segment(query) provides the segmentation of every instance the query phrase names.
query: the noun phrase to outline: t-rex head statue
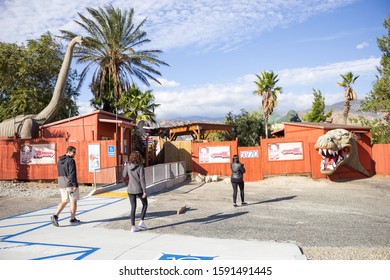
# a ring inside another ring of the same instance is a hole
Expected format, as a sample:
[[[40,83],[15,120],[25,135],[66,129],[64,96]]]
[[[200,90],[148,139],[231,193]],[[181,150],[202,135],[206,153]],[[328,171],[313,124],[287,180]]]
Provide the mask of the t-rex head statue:
[[[368,176],[369,174],[361,165],[358,156],[357,144],[354,136],[348,131],[344,129],[335,129],[329,131],[324,135],[319,137],[314,147],[319,153],[322,157],[320,169],[322,174],[331,175],[336,171],[338,167],[342,165],[346,165]]]

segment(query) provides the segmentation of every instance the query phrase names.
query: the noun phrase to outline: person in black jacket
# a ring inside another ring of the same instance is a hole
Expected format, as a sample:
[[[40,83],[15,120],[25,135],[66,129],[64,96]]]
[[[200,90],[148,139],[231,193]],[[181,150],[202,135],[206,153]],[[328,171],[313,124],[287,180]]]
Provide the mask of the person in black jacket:
[[[51,216],[51,220],[53,225],[59,227],[58,219],[59,215],[65,207],[70,200],[70,210],[70,224],[80,223],[80,220],[76,219],[77,201],[79,198],[79,188],[77,180],[76,164],[74,159],[76,152],[76,148],[72,146],[69,146],[66,151],[65,155],[59,157],[58,166],[57,164],[58,172],[58,187],[60,191],[61,197],[61,201],[58,206],[57,210],[53,216]]]
[[[241,205],[246,205],[247,203],[245,202],[244,195],[244,183],[243,174],[245,173],[245,169],[243,164],[239,162],[238,154],[233,156],[233,161],[231,164],[232,175],[231,178],[231,182],[233,189],[233,207],[237,207],[236,201],[237,199],[237,185],[240,189]]]

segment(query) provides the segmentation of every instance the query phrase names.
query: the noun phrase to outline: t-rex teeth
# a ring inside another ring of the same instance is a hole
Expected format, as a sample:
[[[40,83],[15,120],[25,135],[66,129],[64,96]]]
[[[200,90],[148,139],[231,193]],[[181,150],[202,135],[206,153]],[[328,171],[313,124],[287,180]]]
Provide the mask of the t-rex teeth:
[[[333,165],[327,165],[327,169],[334,170],[335,169]]]
[[[321,156],[322,154],[322,149],[318,149],[318,152]]]
[[[321,170],[325,170],[325,160],[322,160],[321,163]]]

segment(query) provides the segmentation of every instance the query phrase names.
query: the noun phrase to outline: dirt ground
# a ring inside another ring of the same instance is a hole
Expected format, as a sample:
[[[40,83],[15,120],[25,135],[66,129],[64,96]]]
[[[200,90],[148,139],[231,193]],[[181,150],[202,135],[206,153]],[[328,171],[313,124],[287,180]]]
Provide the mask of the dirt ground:
[[[203,184],[188,182],[171,190],[150,196],[146,221],[150,231],[159,234],[180,234],[204,237],[264,240],[280,242],[292,242],[300,246],[308,259],[317,260],[390,260],[390,177],[376,177],[346,182],[331,182],[327,180],[313,180],[306,177],[294,176],[270,177],[258,182],[245,183],[245,191],[247,206],[232,207],[231,186],[223,182]],[[56,184],[0,182],[0,218],[7,217],[55,205],[59,203],[59,193]],[[123,217],[98,225],[110,229],[130,229],[128,214]],[[93,188],[81,185],[81,196],[87,195]],[[183,215],[176,215],[176,210],[185,205],[187,209]]]

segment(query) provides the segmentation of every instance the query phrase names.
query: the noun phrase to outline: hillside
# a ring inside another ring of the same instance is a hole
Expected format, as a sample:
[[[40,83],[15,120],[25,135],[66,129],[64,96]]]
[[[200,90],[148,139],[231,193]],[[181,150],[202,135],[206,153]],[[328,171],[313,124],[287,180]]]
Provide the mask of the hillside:
[[[289,110],[287,113],[281,114],[274,114],[270,116],[269,121],[272,124],[278,124],[284,122],[300,122],[304,115],[312,108],[308,108],[308,109],[300,111]],[[184,125],[190,123],[224,123],[224,119],[216,119],[201,117],[197,118],[199,119],[194,118],[191,120],[162,120],[158,123],[160,127],[178,126]],[[381,113],[363,112],[359,112],[361,100],[351,101],[351,109],[349,113],[349,118],[356,118],[360,115],[367,119],[371,120],[377,118],[383,118],[385,114]],[[343,123],[344,102],[339,102],[325,107],[325,113],[329,111],[333,107],[333,112],[332,116],[333,120],[333,123]]]
[[[374,119],[379,118],[383,118],[384,114],[382,113],[363,112],[359,112],[361,100],[351,101],[351,108],[349,113],[348,118],[356,118],[360,115],[367,119],[371,120]],[[339,102],[331,105],[325,106],[325,113],[327,113],[332,107],[333,111],[331,118],[332,117],[333,119],[333,123],[343,123],[344,102]],[[302,119],[305,114],[311,109],[309,107],[309,109],[297,112],[300,119]],[[279,116],[278,118],[273,118],[275,119],[275,123],[282,123],[279,120],[283,119],[283,116],[287,116],[290,114],[286,114],[286,115]],[[348,123],[350,123],[349,120]]]

